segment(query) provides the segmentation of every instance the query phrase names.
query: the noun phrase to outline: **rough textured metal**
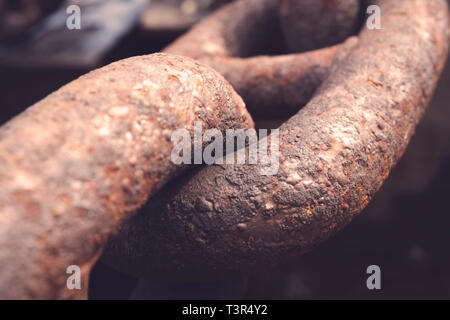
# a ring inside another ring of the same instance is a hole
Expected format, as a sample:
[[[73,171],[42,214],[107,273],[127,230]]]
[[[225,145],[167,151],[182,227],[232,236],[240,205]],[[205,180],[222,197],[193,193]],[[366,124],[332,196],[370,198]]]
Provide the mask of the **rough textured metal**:
[[[251,270],[263,265],[272,265],[306,252],[348,224],[368,203],[402,155],[426,106],[430,100],[447,55],[449,39],[449,12],[445,0],[378,0],[383,14],[383,30],[363,29],[350,53],[335,63],[328,78],[308,105],[280,127],[280,172],[274,176],[261,176],[259,165],[245,165],[209,166],[174,183],[158,194],[145,210],[124,226],[119,236],[109,243],[104,259],[122,270],[143,277],[181,278],[217,276],[229,272]]]
[[[232,85],[235,90],[243,97],[248,109],[255,118],[285,118],[296,113],[300,107],[306,104],[324,79],[335,56],[337,47],[331,47],[316,51],[297,54],[270,56],[254,56],[265,54],[279,54],[286,51],[278,14],[279,0],[240,0],[225,6],[195,26],[186,34],[167,47],[164,51],[190,57],[209,65],[220,72]],[[342,31],[340,26],[336,26],[336,21],[329,25],[317,25],[316,20],[330,19],[328,11],[321,11],[322,1],[315,3],[308,2],[304,5],[317,13],[305,18],[289,32],[305,34],[297,28],[307,25],[308,39],[319,37],[327,39],[320,44],[337,43],[341,38],[341,34],[349,34],[345,23]],[[351,17],[352,21],[361,19],[358,10],[349,10],[347,6],[341,7],[337,6],[329,9],[341,16]],[[299,52],[310,48],[309,44],[303,47],[297,46]],[[319,36],[322,32],[327,36]]]
[[[174,145],[170,140],[173,130],[184,128],[192,131],[193,121],[201,121],[204,128],[245,128],[253,125],[242,100],[217,72],[188,58],[164,54],[156,54],[122,60],[92,72],[70,83],[33,106],[0,128],[0,298],[66,298],[78,292],[66,289],[66,268],[71,265],[79,265],[85,278],[98,257],[107,239],[123,221],[169,180],[187,167],[172,164],[170,155]]]
[[[262,177],[258,166],[210,166],[179,181],[161,193],[157,201],[151,203],[148,216],[140,215],[125,227],[121,236],[112,243],[106,257],[128,272],[144,275],[190,276],[198,271],[204,276],[251,269],[263,264],[274,264],[306,251],[341,228],[366,205],[400,157],[433,91],[448,49],[448,9],[443,0],[385,0],[380,2],[383,14],[383,31],[362,31],[358,41],[350,39],[340,52],[329,77],[310,103],[281,127],[280,172],[275,176]],[[204,119],[204,127],[232,128],[252,125],[240,99],[221,76],[187,58],[154,55],[123,60],[84,76],[38,103],[0,129],[0,278],[2,298],[65,298],[74,293],[65,289],[67,265],[81,265],[84,278],[100,253],[105,241],[127,217],[166,182],[183,170],[170,162],[171,143],[167,141],[172,129],[191,126],[195,119]],[[248,57],[258,45],[242,53]],[[246,22],[255,27],[257,19]]]
[[[331,65],[335,58],[339,45],[327,48],[296,55],[261,56],[243,59],[231,57],[227,58],[217,57],[206,63],[223,75],[244,100],[249,111],[256,119],[285,119],[294,114],[309,101],[328,74]]]

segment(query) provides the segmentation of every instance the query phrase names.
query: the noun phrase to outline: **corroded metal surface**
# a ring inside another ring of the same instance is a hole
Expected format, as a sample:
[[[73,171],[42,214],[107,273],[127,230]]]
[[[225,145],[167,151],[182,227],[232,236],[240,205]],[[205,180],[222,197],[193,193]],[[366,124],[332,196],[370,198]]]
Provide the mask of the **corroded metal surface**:
[[[267,63],[266,75],[278,76],[281,69],[290,73],[287,63],[296,65],[290,76],[302,81],[318,66],[321,71],[308,93],[300,98],[280,100],[287,104],[288,115],[300,100],[305,102],[327,75],[326,80],[305,108],[280,127],[280,170],[276,176],[262,176],[259,165],[209,166],[185,176],[161,191],[143,212],[126,223],[119,236],[109,243],[105,258],[119,269],[138,275],[188,279],[196,276],[209,277],[278,263],[307,251],[343,227],[366,206],[401,156],[432,94],[447,54],[449,35],[448,9],[444,0],[382,0],[383,30],[363,30],[357,38],[351,38],[344,44],[318,52],[282,57],[248,58],[258,52],[264,40],[271,39],[274,23],[278,18],[278,2],[274,0],[237,2],[234,6],[246,6],[257,13],[252,20],[231,4],[211,18],[208,32],[201,34],[202,24],[165,51],[190,56],[212,65],[217,58],[217,70],[227,63],[238,71],[246,67],[250,74]],[[172,130],[192,127],[194,119],[202,121],[204,128],[241,128],[253,125],[241,99],[224,79],[212,70],[188,58],[159,54],[123,60],[93,72],[69,84],[27,110],[0,129],[0,278],[2,298],[72,298],[73,291],[65,290],[67,265],[80,265],[85,280],[108,238],[141,205],[184,169],[170,162]],[[261,113],[277,114],[265,106]]]
[[[165,276],[172,279],[181,278],[217,276],[228,272],[250,270],[263,266],[275,264],[306,252],[345,226],[366,206],[402,155],[418,122],[432,95],[447,55],[449,38],[449,20],[447,4],[444,0],[383,0],[378,2],[383,13],[383,30],[363,29],[351,49],[334,63],[329,76],[308,105],[280,127],[280,172],[274,176],[261,176],[259,165],[245,165],[209,166],[176,182],[160,192],[144,211],[124,226],[119,236],[109,243],[105,259],[121,270],[144,277]]]
[[[227,58],[217,57],[211,62],[205,62],[222,74],[245,101],[247,108],[256,119],[285,119],[294,114],[311,99],[315,91],[326,77],[330,67],[335,58],[339,46],[334,46],[325,49],[308,52],[302,54],[270,56],[261,56],[243,59],[231,57]]]
[[[307,103],[326,76],[335,56],[337,47],[333,46],[320,50],[298,54],[270,56],[254,56],[264,54],[278,54],[286,50],[284,45],[278,12],[284,6],[277,0],[241,0],[225,6],[197,25],[165,49],[165,52],[188,56],[209,65],[223,74],[245,101],[248,109],[255,118],[285,118],[296,113],[300,107]],[[355,30],[355,26],[349,28],[347,24],[360,19],[357,3],[352,6],[324,6],[324,1],[297,1],[296,12],[308,9],[315,13],[302,16],[302,22],[286,28],[290,30],[284,35],[299,34],[305,39],[320,39],[319,46],[339,43],[343,35],[348,35]],[[295,52],[305,51],[311,48],[311,43],[300,42],[295,48]],[[348,17],[342,26],[337,24],[342,18],[330,20],[330,16]],[[294,13],[286,18],[293,25]],[[325,23],[317,25],[316,21],[333,21],[329,24]]]
[[[193,121],[201,121],[205,128],[216,128],[220,129],[253,127],[253,123],[245,108],[243,101],[217,72],[188,58],[164,54],[156,54],[122,60],[92,72],[70,83],[28,109],[0,128],[0,202],[0,298],[65,298],[78,292],[66,289],[66,268],[70,265],[81,266],[83,276],[87,277],[107,239],[127,217],[138,208],[165,183],[187,167],[172,164],[170,156],[173,146],[170,134],[181,127],[192,131]]]

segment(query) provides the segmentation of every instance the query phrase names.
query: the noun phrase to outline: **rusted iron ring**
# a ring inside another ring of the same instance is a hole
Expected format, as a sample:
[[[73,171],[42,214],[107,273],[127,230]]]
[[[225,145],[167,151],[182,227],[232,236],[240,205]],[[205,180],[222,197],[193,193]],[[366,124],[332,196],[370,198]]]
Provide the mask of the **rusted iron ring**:
[[[447,55],[449,35],[447,3],[440,0],[382,0],[374,3],[381,8],[383,23],[382,30],[369,30],[364,25],[358,37],[348,41],[331,68],[328,77],[307,105],[280,127],[280,170],[276,176],[260,176],[260,166],[250,165],[209,166],[165,188],[143,211],[124,226],[121,233],[109,243],[104,259],[121,270],[147,278],[155,277],[182,280],[198,277],[213,277],[235,271],[239,272],[252,270],[261,266],[273,265],[306,252],[345,226],[367,205],[402,155],[426,106],[430,100]],[[185,41],[192,41],[193,33],[185,36],[169,48],[171,52],[180,51],[187,54]],[[230,7],[210,18],[224,19],[224,12],[232,13]],[[202,39],[201,25],[196,28],[195,38]],[[191,45],[192,55],[197,56]]]
[[[192,275],[215,276],[229,272],[253,270],[256,266],[275,264],[307,251],[339,230],[366,206],[400,158],[433,92],[447,55],[449,34],[448,9],[445,0],[382,0],[377,3],[383,11],[383,30],[363,29],[357,38],[351,38],[342,46],[326,49],[321,53],[304,53],[306,69],[298,76],[284,64],[291,58],[273,57],[283,61],[273,70],[286,70],[300,81],[312,71],[311,65],[325,65],[321,75],[306,95],[278,103],[292,113],[295,105],[308,98],[325,77],[324,83],[305,107],[280,127],[280,170],[276,176],[261,176],[259,165],[208,166],[167,186],[149,203],[149,207],[127,223],[109,245],[104,258],[121,270],[146,277],[157,275],[188,277]],[[66,290],[66,267],[79,264],[86,279],[108,238],[149,198],[185,169],[170,162],[170,134],[174,129],[191,127],[194,120],[200,120],[206,128],[218,127],[222,129],[252,126],[252,121],[243,106],[242,101],[225,80],[214,71],[188,58],[161,54],[123,60],[93,72],[69,84],[30,108],[0,129],[0,278],[2,298],[72,298],[73,291]],[[270,105],[261,109],[261,115],[272,115]],[[186,55],[208,62],[187,52],[176,52]],[[176,44],[166,52],[174,52]]]

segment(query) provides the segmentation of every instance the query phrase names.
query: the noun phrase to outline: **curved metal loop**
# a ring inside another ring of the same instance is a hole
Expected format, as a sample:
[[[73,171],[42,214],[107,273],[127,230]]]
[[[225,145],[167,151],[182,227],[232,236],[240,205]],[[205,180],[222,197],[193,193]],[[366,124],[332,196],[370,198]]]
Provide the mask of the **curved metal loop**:
[[[330,2],[321,0],[306,1],[288,0],[241,0],[225,6],[195,26],[188,32],[166,48],[165,52],[191,57],[212,67],[223,75],[243,98],[249,111],[255,119],[268,118],[286,119],[294,114],[311,99],[315,91],[325,78],[337,52],[339,41],[355,32],[356,22],[360,19],[359,0],[345,0],[345,5],[339,0],[337,6],[329,7]],[[301,53],[279,54],[288,50],[284,45],[282,27],[285,36],[293,42],[296,38],[311,39],[310,41],[300,41],[291,49]],[[322,50],[307,51],[313,46]],[[316,21],[323,21],[319,26]],[[284,13],[289,7],[289,13]],[[296,23],[301,17],[301,23]]]
[[[260,176],[261,165],[217,165],[209,166],[166,187],[142,212],[126,223],[120,234],[109,243],[104,259],[121,270],[142,277],[153,277],[182,280],[198,277],[215,277],[232,272],[240,272],[279,263],[308,251],[344,227],[367,205],[402,155],[424,110],[428,104],[447,56],[449,37],[449,20],[446,0],[382,0],[376,2],[383,14],[383,30],[362,29],[357,38],[350,39],[333,64],[325,81],[307,105],[280,127],[279,173],[274,176]],[[193,33],[187,35],[170,47],[171,52],[188,45],[181,42],[192,40]],[[229,7],[210,19],[211,23],[226,13],[233,15]],[[202,30],[207,25],[200,25],[192,32]],[[202,34],[195,33],[195,37],[202,39]]]
[[[91,267],[96,261],[109,236],[116,232],[118,227],[166,183],[187,169],[186,165],[172,163],[171,156],[173,145],[170,134],[183,127],[192,134],[194,121],[200,122],[204,128],[214,128],[223,132],[230,128],[252,128],[253,123],[242,100],[222,76],[215,71],[188,58],[166,54],[154,54],[122,60],[87,74],[60,89],[20,114],[0,129],[0,266],[1,298],[66,298],[79,292],[66,289],[66,268],[74,264],[80,267],[86,284]]]
[[[172,278],[200,271],[205,276],[252,269],[260,265],[274,264],[307,251],[339,230],[367,205],[403,152],[432,94],[447,55],[449,35],[446,0],[381,0],[383,31],[364,30],[345,44],[315,52],[282,57],[238,58],[252,54],[260,39],[251,37],[259,32],[264,16],[274,20],[275,0],[236,2],[216,14],[205,22],[166,50],[193,57],[217,67],[251,103],[256,114],[260,103],[262,115],[289,114],[308,100],[322,80],[327,78],[306,106],[280,127],[280,170],[276,176],[260,176],[260,165],[209,166],[165,188],[150,202],[148,210],[131,219],[109,245],[105,258],[122,270],[144,276],[169,274]],[[109,237],[151,196],[187,167],[170,162],[171,132],[181,128],[192,128],[193,121],[200,121],[205,128],[246,128],[254,126],[241,99],[223,77],[211,69],[187,58],[162,53],[119,61],[81,77],[33,106],[0,128],[0,278],[2,298],[68,298],[74,293],[66,289],[66,267],[79,264],[86,279]],[[267,91],[261,99],[256,92],[245,93],[254,86]],[[252,10],[265,13],[251,20],[245,14]],[[313,83],[306,93],[298,93],[297,81],[306,87]],[[254,44],[246,49],[240,45],[250,36]],[[231,76],[243,69],[241,84]],[[258,69],[264,65],[270,70],[261,78]],[[247,2],[251,10],[235,12]],[[234,46],[227,37],[234,34],[238,42]],[[290,97],[275,98],[280,90]],[[271,111],[270,105],[286,109]],[[209,38],[218,30],[217,38]]]

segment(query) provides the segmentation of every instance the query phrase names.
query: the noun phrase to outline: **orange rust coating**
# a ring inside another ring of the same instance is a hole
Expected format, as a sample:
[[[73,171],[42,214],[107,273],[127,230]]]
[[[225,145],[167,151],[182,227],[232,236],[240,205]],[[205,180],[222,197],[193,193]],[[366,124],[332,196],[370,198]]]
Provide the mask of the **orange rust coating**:
[[[4,125],[0,130],[0,298],[28,299],[33,298],[48,299],[73,297],[78,291],[66,289],[66,267],[77,264],[82,270],[83,286],[87,285],[89,270],[96,261],[108,237],[116,231],[119,225],[167,182],[187,167],[172,164],[170,155],[175,142],[171,142],[171,135],[174,130],[183,128],[192,131],[193,121],[200,121],[204,128],[217,128],[222,131],[229,128],[250,128],[253,123],[241,99],[217,72],[188,58],[165,54],[156,54],[121,60],[83,76],[50,95]]]
[[[225,6],[199,23],[169,46],[163,51],[191,57],[212,67],[223,75],[244,100],[249,111],[255,119],[285,119],[294,114],[309,101],[317,88],[326,77],[334,59],[339,45],[327,47],[336,44],[357,29],[356,21],[360,20],[359,0],[345,0],[331,13],[322,1],[294,1],[295,14],[278,14],[279,8],[284,2],[276,0],[240,0]],[[286,51],[283,38],[299,43],[292,52],[303,52],[279,55],[282,51]],[[302,51],[323,47],[327,48],[309,52]],[[302,12],[300,22],[294,17]],[[321,39],[310,43],[304,39]],[[295,41],[300,35],[304,41]]]
[[[348,224],[368,203],[379,189],[404,152],[419,121],[432,96],[447,57],[449,42],[449,11],[445,0],[376,0],[383,14],[382,31],[363,28],[357,39],[348,39],[348,50],[335,61],[328,77],[308,104],[280,127],[280,169],[275,176],[261,176],[261,165],[217,165],[209,166],[164,188],[143,211],[125,224],[120,234],[109,243],[104,255],[105,260],[120,270],[142,277],[185,281],[194,278],[214,278],[232,272],[244,272],[280,263],[310,250]]]

